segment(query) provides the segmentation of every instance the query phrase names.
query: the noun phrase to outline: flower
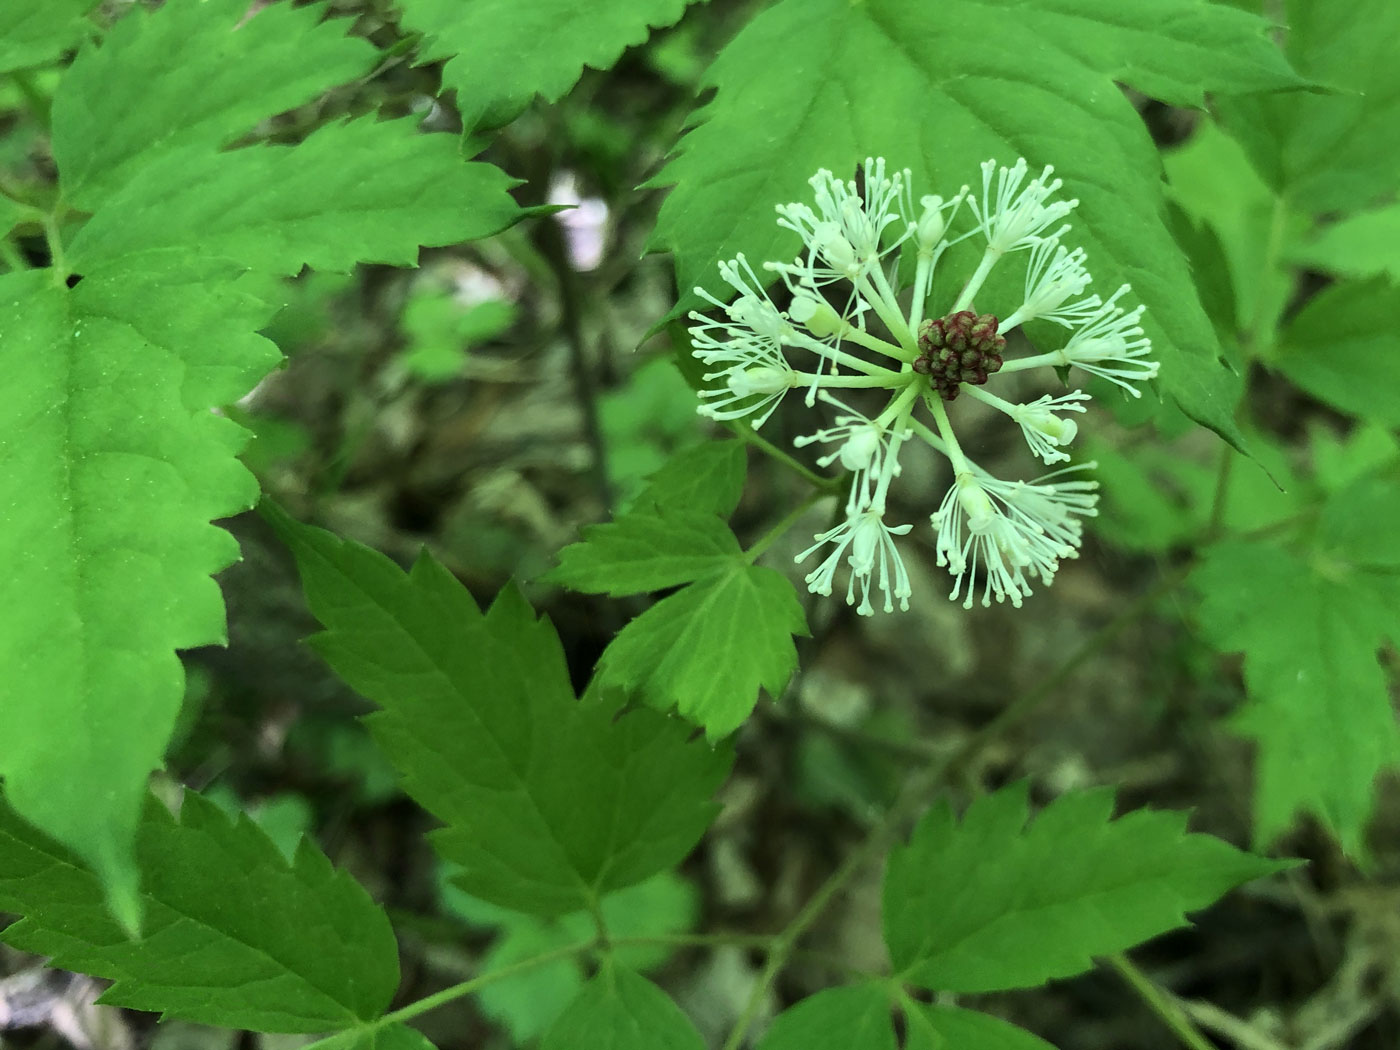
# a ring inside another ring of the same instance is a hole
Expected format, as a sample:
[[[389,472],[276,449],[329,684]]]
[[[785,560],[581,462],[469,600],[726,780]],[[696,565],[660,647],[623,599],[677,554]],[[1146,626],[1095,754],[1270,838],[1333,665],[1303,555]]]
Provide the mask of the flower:
[[[1078,204],[1078,200],[1045,202],[1062,187],[1062,179],[1049,180],[1054,168],[1049,165],[1021,191],[1020,186],[1029,170],[1025,158],[1020,158],[1012,168],[998,168],[995,162],[990,160],[981,165],[983,180],[983,195],[980,202],[974,198],[970,203],[991,252],[1001,254],[1032,246],[1042,230],[1070,213]],[[997,172],[997,189],[994,198],[991,188],[993,172]]]
[[[885,509],[882,502],[866,500],[851,509],[843,523],[815,537],[815,543],[795,558],[799,563],[828,542],[836,545],[819,566],[807,574],[805,581],[812,592],[826,596],[832,593],[833,579],[842,554],[850,550],[847,562],[851,570],[846,596],[847,604],[856,604],[856,587],[861,588],[857,614],[868,616],[875,612],[870,597],[872,582],[884,595],[883,610],[893,612],[893,600],[898,599],[901,609],[907,611],[912,591],[908,574],[892,536],[910,533],[912,525],[887,526],[883,520]]]
[[[967,582],[964,608],[973,606],[975,586],[966,578],[981,566],[984,576],[981,605],[1008,600],[1017,608],[1031,593],[1030,578],[1050,584],[1062,558],[1076,558],[1083,528],[1071,514],[1096,515],[1096,481],[1052,481],[1064,471],[1030,482],[1003,482],[970,464],[971,470],[958,474],[931,521],[937,532],[936,556],[938,565],[948,567],[955,579],[950,599],[956,600]]]
[[[824,559],[804,577],[812,593],[831,595],[839,569],[850,570],[845,599],[862,615],[908,607],[911,581],[895,539],[909,534],[913,526],[884,523],[904,441],[920,439],[949,460],[953,480],[932,520],[936,563],[953,574],[953,599],[1023,603],[1035,583],[1050,584],[1063,559],[1077,556],[1085,519],[1096,514],[1097,483],[1084,475],[1093,465],[1071,465],[1031,481],[1000,480],[967,458],[950,415],[961,392],[992,407],[1014,421],[1032,454],[1046,464],[1067,462],[1090,396],[1081,390],[1034,395],[1026,404],[1007,400],[991,390],[1012,372],[1074,367],[1109,380],[1140,397],[1134,384],[1156,376],[1158,368],[1140,322],[1145,310],[1118,305],[1130,289],[1124,284],[1106,302],[1086,291],[1092,281],[1084,249],[1064,244],[1075,202],[1055,199],[1062,185],[1048,165],[1034,179],[1024,158],[1007,167],[983,163],[981,193],[913,196],[913,174],[869,157],[861,181],[843,181],[824,168],[809,180],[813,202],[779,204],[777,225],[797,235],[802,247],[791,262],[765,262],[758,272],[741,256],[720,265],[720,276],[737,294],[729,305],[697,289],[718,315],[691,314],[692,352],[708,369],[699,411],[715,419],[763,425],[793,387],[806,386],[805,405],[835,408],[834,422],[816,425],[792,441],[796,449],[822,443],[817,467],[838,466],[852,475],[842,521],[817,535],[798,561],[825,549]],[[978,236],[986,243],[970,274],[942,279],[939,286],[960,289],[943,302],[933,296],[934,275],[950,246]],[[1005,334],[1035,319],[1069,330],[1063,347],[1025,354]],[[995,290],[983,294],[994,268],[1021,265],[1022,300],[1002,305]],[[882,391],[886,404],[868,416],[837,395],[838,390]],[[759,271],[780,276],[783,288],[770,298]],[[972,222],[958,220],[966,203]]]
[[[1058,353],[1061,363],[1074,366],[1115,383],[1134,397],[1141,397],[1140,392],[1132,383],[1154,378],[1159,372],[1158,362],[1146,360],[1152,346],[1138,323],[1144,312],[1142,305],[1126,312],[1115,304],[1120,297],[1131,289],[1125,283],[1076,331],[1069,341]]]
[[[1011,415],[1020,426],[1023,435],[1032,452],[1048,465],[1058,461],[1068,461],[1071,457],[1062,448],[1071,443],[1077,433],[1077,423],[1071,418],[1063,418],[1055,412],[1069,412],[1084,413],[1087,409],[1082,402],[1090,400],[1089,394],[1077,391],[1057,397],[1045,395],[1033,402],[1014,406]]]

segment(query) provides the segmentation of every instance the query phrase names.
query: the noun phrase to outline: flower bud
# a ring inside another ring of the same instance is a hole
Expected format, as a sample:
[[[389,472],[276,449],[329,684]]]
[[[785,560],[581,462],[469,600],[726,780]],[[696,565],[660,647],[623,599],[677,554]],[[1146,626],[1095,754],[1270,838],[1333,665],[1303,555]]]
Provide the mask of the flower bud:
[[[813,335],[820,339],[835,334],[844,328],[844,323],[839,315],[830,304],[823,299],[813,296],[799,294],[794,298],[789,310],[789,314],[793,320],[807,328]]]

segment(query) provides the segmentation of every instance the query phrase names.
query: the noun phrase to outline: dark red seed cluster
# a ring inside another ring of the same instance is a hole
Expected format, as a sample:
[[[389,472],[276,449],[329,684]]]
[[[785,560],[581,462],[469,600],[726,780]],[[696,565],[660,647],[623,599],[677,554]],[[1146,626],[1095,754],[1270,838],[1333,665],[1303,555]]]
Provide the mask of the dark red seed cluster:
[[[935,389],[945,401],[955,400],[962,383],[980,385],[1001,368],[1006,339],[998,333],[999,318],[990,314],[979,315],[967,309],[938,319],[925,320],[919,327],[918,344],[922,353],[913,363],[913,369],[929,376]]]

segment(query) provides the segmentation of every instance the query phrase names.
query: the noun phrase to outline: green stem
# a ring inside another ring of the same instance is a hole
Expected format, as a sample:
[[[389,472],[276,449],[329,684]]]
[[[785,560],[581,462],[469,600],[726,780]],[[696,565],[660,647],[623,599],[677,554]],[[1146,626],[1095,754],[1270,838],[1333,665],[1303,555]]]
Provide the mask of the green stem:
[[[826,491],[818,490],[810,495],[796,508],[783,518],[745,551],[744,557],[746,562],[753,564],[775,540],[786,532],[816,503],[830,494]]]
[[[995,264],[1000,259],[1002,252],[993,252],[989,246],[984,254],[976,270],[968,281],[949,313],[955,313],[968,309],[975,296],[980,290],[987,276]]]
[[[51,264],[54,274],[54,281],[58,287],[66,287],[67,279],[70,273],[67,269],[62,241],[57,227],[57,223],[53,215],[45,215],[43,219],[43,227],[50,254]]]
[[[818,474],[747,426],[735,423],[730,428],[740,437],[772,458],[780,462],[826,493],[833,493],[839,490],[841,483],[841,478],[829,478]]]
[[[912,360],[907,349],[894,344],[854,327],[844,329],[840,336],[842,341],[852,342],[892,358],[902,361]]]
[[[794,382],[793,386],[805,386],[815,381],[823,388],[883,388],[892,389],[901,383],[903,374],[888,370],[883,370],[878,374],[852,375],[820,375],[804,372],[794,372],[793,376],[802,383]]]
[[[1107,956],[1107,962],[1123,977],[1125,981],[1139,997],[1177,1038],[1190,1050],[1219,1050],[1203,1034],[1174,1000],[1155,985],[1140,969],[1122,954]]]

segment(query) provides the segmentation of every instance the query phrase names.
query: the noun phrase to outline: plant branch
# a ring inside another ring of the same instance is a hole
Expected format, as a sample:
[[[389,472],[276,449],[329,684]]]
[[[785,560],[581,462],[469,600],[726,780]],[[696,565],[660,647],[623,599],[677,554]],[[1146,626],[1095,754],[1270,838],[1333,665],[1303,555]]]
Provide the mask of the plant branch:
[[[1128,985],[1177,1038],[1190,1050],[1219,1050],[1216,1046],[1205,1037],[1170,994],[1157,987],[1138,967],[1123,955],[1119,953],[1107,957],[1106,961],[1120,974]]]

